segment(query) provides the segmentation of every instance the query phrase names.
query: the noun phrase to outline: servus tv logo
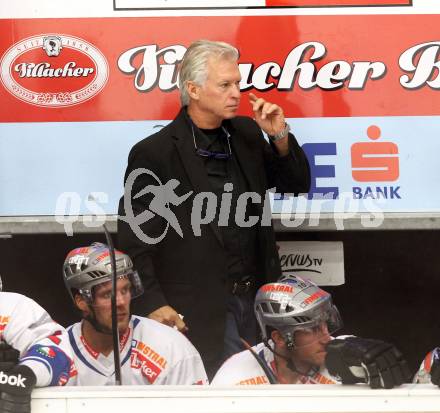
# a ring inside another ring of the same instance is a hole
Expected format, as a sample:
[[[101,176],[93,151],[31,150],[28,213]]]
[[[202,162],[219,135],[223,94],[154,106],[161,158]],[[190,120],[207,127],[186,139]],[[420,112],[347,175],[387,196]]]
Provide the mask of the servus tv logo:
[[[52,33],[33,36],[22,40],[14,44],[5,52],[0,61],[0,79],[6,89],[17,98],[29,104],[47,107],[62,107],[75,105],[91,99],[101,91],[107,82],[109,70],[105,56],[95,46],[83,39],[68,35]]]
[[[351,177],[355,183],[352,187],[353,199],[401,199],[400,186],[393,183],[399,180],[400,172],[399,147],[396,143],[383,139],[381,129],[374,124],[367,128],[367,140],[353,143],[350,148],[351,168]],[[321,143],[307,143],[302,146],[308,158],[311,168],[312,181],[310,191],[308,195],[309,199],[339,199],[339,186],[319,186],[318,184],[322,179],[337,178],[335,165],[330,162],[323,164],[318,159],[323,156],[328,157],[337,155],[337,147],[336,142],[325,142]]]

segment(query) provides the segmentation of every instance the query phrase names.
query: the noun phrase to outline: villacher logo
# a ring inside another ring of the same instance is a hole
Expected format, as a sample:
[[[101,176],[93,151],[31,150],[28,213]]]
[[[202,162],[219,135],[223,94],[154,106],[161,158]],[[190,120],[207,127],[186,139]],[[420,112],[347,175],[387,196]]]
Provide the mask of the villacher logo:
[[[0,79],[6,89],[17,98],[27,103],[39,106],[50,107],[61,107],[75,105],[90,99],[101,91],[107,82],[109,71],[107,60],[100,50],[90,43],[80,38],[68,35],[50,33],[52,34],[41,34],[24,39],[16,43],[5,52],[0,61]]]

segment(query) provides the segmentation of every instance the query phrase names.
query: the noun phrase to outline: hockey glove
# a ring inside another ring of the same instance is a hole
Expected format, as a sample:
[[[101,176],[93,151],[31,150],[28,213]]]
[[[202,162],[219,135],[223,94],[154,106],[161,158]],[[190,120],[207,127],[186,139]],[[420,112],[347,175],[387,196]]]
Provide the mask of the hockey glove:
[[[365,383],[369,384],[371,388],[385,388],[389,389],[409,381],[410,373],[408,366],[401,353],[391,344],[378,340],[355,337],[349,337],[345,339],[337,339],[333,340],[327,345],[326,366],[330,374],[340,378],[343,384]]]
[[[0,341],[0,371],[7,371],[11,369],[18,363],[19,355],[19,351],[15,349],[4,341]]]
[[[36,377],[33,371],[28,366],[22,365],[17,365],[8,371],[0,370],[0,413],[30,413],[31,409],[31,394],[36,382]]]
[[[432,364],[430,373],[431,377],[431,382],[436,385],[440,387],[440,349],[435,349],[437,350],[434,355],[433,362]]]

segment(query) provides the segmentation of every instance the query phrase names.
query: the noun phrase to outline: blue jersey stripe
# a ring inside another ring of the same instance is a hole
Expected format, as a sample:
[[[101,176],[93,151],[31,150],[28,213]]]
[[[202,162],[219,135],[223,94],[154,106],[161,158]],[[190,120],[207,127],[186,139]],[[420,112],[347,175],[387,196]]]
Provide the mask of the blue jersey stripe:
[[[83,355],[79,349],[76,342],[72,331],[73,327],[70,327],[68,330],[69,340],[74,352],[79,359],[88,367],[92,370],[105,377],[108,377],[103,373],[101,372],[88,362]]]
[[[121,366],[123,366],[129,359],[131,355],[131,349],[132,347],[130,345],[130,349],[127,353],[127,354],[121,363]],[[141,320],[137,318],[133,317],[133,334],[134,332],[134,331],[140,322]]]

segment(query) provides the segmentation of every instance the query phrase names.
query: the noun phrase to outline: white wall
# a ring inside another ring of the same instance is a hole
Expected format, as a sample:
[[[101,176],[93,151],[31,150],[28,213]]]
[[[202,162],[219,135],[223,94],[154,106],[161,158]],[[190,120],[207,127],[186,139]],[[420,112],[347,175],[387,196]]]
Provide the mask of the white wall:
[[[340,413],[351,412],[403,412],[440,412],[440,390],[432,385],[407,385],[391,390],[372,390],[364,385],[352,386],[330,385],[278,385],[274,386],[256,386],[229,388],[223,388],[190,386],[140,386],[69,388],[39,389],[33,392],[32,413],[99,413],[144,412],[153,413],[157,412],[202,413],[238,413],[301,412],[305,413],[336,412]]]

